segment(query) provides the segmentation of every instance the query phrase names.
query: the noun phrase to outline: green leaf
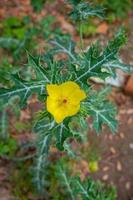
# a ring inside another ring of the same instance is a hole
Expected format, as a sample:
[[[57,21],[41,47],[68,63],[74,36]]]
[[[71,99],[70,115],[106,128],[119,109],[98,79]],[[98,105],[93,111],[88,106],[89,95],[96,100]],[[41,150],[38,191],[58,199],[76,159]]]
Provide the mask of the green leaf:
[[[87,137],[86,139],[86,134],[88,129],[88,125],[86,119],[86,118],[79,114],[78,115],[73,117],[71,121],[69,126],[73,136],[74,137],[82,141],[86,141]]]
[[[83,181],[82,183],[79,177],[74,177],[73,179],[73,183],[75,190],[75,195],[76,193],[81,195],[83,198],[83,199],[88,200],[90,200],[90,194],[88,192],[88,184],[86,184],[85,180],[83,184]]]
[[[20,40],[14,38],[8,37],[0,37],[0,47],[8,49],[11,49],[18,48],[19,44],[20,44]]]
[[[46,183],[45,177],[45,173],[44,173],[46,166],[47,168],[48,157],[47,159],[48,155],[49,147],[51,139],[51,134],[46,134],[46,135],[42,137],[44,138],[41,137],[42,140],[39,139],[37,147],[37,152],[36,157],[34,161],[35,162],[34,167],[34,178],[33,180],[34,182],[38,193],[40,194],[44,192],[44,186]]]
[[[75,71],[73,70],[73,66],[71,62],[67,60],[54,61],[53,58],[54,53],[55,55],[55,49],[57,48],[50,50],[50,52],[49,52],[41,57],[41,62],[47,63],[45,64],[47,65],[46,69],[50,82],[54,84],[60,84],[67,81],[72,80],[74,80],[76,77]]]
[[[121,29],[116,35],[114,39],[108,43],[108,45],[102,51],[101,48],[96,44],[92,45],[84,54],[77,59],[77,63],[79,66],[77,70],[77,77],[75,81],[78,82],[80,81],[86,83],[88,78],[91,77],[98,77],[102,79],[104,79],[107,77],[115,77],[116,75],[116,69],[118,68],[125,72],[131,72],[131,66],[123,63],[120,59],[118,55],[120,49],[125,43],[126,40],[124,32]]]
[[[9,110],[14,114],[16,115],[14,116],[19,116],[20,113],[19,112],[20,110],[17,103],[17,99],[15,97],[11,99],[8,99],[10,100],[5,102],[1,101],[0,102],[0,138],[5,140],[5,139],[9,138],[9,135],[8,130],[9,132],[8,128],[9,130],[8,124],[9,126],[9,115],[8,110]]]
[[[58,125],[47,111],[42,115],[42,119],[38,120],[34,127],[34,131],[41,135],[45,134],[49,134],[51,133],[54,137],[55,135],[56,141],[56,145],[59,150],[64,150],[64,142],[67,138],[72,137],[71,131],[70,131],[69,127],[69,123],[70,119],[63,120],[65,121],[59,124]]]
[[[82,181],[79,176],[75,175],[76,176],[72,176],[70,169],[73,167],[69,168],[68,169],[68,164],[64,162],[63,158],[62,160],[58,161],[55,168],[56,168],[56,175],[60,182],[59,183],[60,186],[63,192],[63,195],[64,199],[68,199],[68,198],[72,200],[82,199],[85,200],[116,200],[116,189],[113,187],[105,186],[102,182],[98,181],[94,181],[93,179],[86,177],[86,179]]]
[[[76,200],[77,199],[75,195],[74,196],[74,192],[71,186],[71,178],[69,177],[61,166],[59,166],[58,169],[58,174],[60,175],[60,179],[62,179],[62,185],[64,185],[64,188],[65,186],[67,192],[68,192],[69,195],[71,200]]]
[[[104,9],[101,7],[100,6],[94,7],[88,3],[86,2],[82,2],[78,4],[73,4],[73,6],[72,10],[70,14],[71,18],[75,21],[84,21],[88,19],[88,17],[93,16],[99,17],[99,18],[103,19],[104,17]]]
[[[55,48],[51,50],[52,52],[52,53],[56,54],[60,53],[64,53],[68,55],[71,60],[75,60],[76,61],[75,45],[75,42],[70,39],[72,38],[68,37],[62,38],[56,37],[58,38],[54,38],[56,39],[50,41],[51,44],[55,46]]]
[[[3,105],[3,102],[0,102],[0,138],[5,139],[8,135],[8,116],[7,111],[6,108],[7,110],[7,105]]]
[[[43,9],[44,3],[45,5],[46,0],[31,0],[31,4],[35,12],[39,12]]]
[[[74,192],[75,190],[75,195],[79,195],[78,194],[81,196],[83,200],[116,200],[116,192],[115,188],[111,187],[106,187],[104,184],[99,181],[95,181],[90,178],[88,180],[88,178],[83,181],[81,181],[79,177],[73,177],[73,180],[72,185]]]
[[[76,155],[73,151],[71,147],[71,144],[68,143],[67,140],[65,140],[63,145],[65,153],[66,151],[68,155],[69,156],[73,158],[76,158]]]
[[[34,124],[33,131],[39,134],[40,136],[44,134],[44,135],[49,134],[50,131],[51,133],[51,129],[52,131],[56,123],[55,122],[51,117],[49,113],[46,111],[45,112],[39,113],[38,117],[37,115],[36,123]]]
[[[36,79],[39,80],[43,80],[47,82],[48,84],[50,81],[47,76],[47,71],[43,68],[41,66],[40,62],[40,58],[39,57],[37,58],[33,57],[32,55],[27,52],[28,62],[28,66],[32,67],[34,70],[36,74]]]
[[[75,5],[79,4],[82,0],[68,0],[69,3]]]
[[[28,81],[23,80],[20,76],[16,75],[9,75],[11,76],[11,80],[14,82],[14,86],[13,87],[9,89],[3,88],[0,89],[0,98],[4,100],[6,102],[11,98],[14,96],[19,96],[20,104],[21,106],[25,105],[27,100],[32,94],[37,93],[39,96],[44,95],[42,96],[46,95],[45,87],[47,83],[53,82],[54,70],[52,74],[53,65],[55,65],[55,68],[59,66],[51,62],[48,66],[48,70],[45,69],[45,67],[42,67],[40,61],[40,57],[35,58],[29,54],[28,55],[28,66],[32,67],[34,72],[35,78]],[[55,71],[59,71],[57,70],[55,69]]]
[[[52,138],[52,130],[55,123],[54,121],[51,121],[50,117],[49,119],[49,114],[46,112],[44,112],[43,115],[43,117],[35,123],[33,130],[35,133],[36,131],[37,137],[36,144],[37,150],[34,167],[34,178],[33,180],[36,185],[37,191],[40,193],[44,192],[44,186],[46,183],[45,177],[46,173],[44,173],[46,166],[47,168],[48,158],[48,153],[50,145]]]
[[[41,81],[30,81],[28,82],[21,79],[18,76],[14,75],[13,74],[12,79],[15,83],[14,87],[10,89],[6,89],[4,88],[0,89],[0,100],[1,98],[4,102],[8,102],[9,99],[15,96],[19,96],[20,104],[21,106],[25,105],[26,102],[30,95],[34,94],[35,93],[39,94],[40,95],[44,94],[45,92],[46,94],[45,87],[46,82],[45,80]]]
[[[123,63],[119,56],[119,51],[121,47],[125,44],[126,40],[125,34],[123,30],[121,28],[115,36],[114,39],[109,42],[105,48],[102,48],[99,43],[92,44],[86,52],[82,52],[82,54],[77,54],[75,51],[75,43],[68,38],[64,40],[60,39],[57,39],[50,42],[54,45],[55,45],[55,48],[51,50],[51,53],[56,54],[60,53],[64,53],[68,56],[68,60],[66,62],[67,67],[68,71],[72,74],[71,79],[72,80],[78,82],[82,85],[87,83],[88,78],[92,77],[96,77],[100,78],[104,80],[108,77],[112,77],[115,78],[116,74],[116,69],[119,69],[125,72],[130,73],[131,71],[131,66],[127,64]]]
[[[116,109],[113,104],[107,101],[106,96],[109,90],[108,87],[106,90],[106,87],[103,91],[97,92],[92,91],[89,92],[89,96],[86,100],[86,101],[82,103],[82,105],[81,112],[86,113],[89,117],[89,115],[92,116],[93,120],[93,127],[96,131],[98,134],[100,130],[101,131],[103,123],[104,124],[105,124],[110,128],[112,132],[116,132],[117,130],[117,122],[115,118],[116,114]]]
[[[59,150],[64,150],[64,148],[63,144],[66,139],[70,137],[72,137],[72,132],[71,134],[70,130],[68,126],[68,121],[67,123],[66,121],[62,123],[57,125],[57,126],[54,127],[54,130],[53,130],[56,137],[56,142],[57,140],[56,145]]]

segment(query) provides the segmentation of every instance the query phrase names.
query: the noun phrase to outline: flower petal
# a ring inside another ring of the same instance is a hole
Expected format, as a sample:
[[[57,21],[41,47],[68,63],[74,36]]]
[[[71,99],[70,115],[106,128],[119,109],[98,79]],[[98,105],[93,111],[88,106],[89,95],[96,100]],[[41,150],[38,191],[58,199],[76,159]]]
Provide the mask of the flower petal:
[[[59,98],[57,97],[61,96],[62,92],[62,88],[56,84],[48,84],[46,87],[47,91],[49,95],[50,96],[54,99]]]
[[[60,85],[61,86],[63,95],[69,96],[70,94],[76,90],[80,90],[80,88],[76,83],[71,81],[68,81]]]
[[[80,103],[80,101],[86,98],[86,95],[84,91],[80,89],[73,91],[70,95],[69,97],[71,104],[76,105],[76,104]]]

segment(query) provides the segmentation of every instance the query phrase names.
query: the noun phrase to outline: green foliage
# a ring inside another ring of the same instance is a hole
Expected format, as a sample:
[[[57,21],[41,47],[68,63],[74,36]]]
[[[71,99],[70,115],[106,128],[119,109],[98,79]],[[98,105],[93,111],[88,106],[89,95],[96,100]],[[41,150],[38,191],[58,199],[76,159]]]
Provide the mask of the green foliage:
[[[104,5],[107,9],[108,12],[113,14],[115,17],[119,19],[119,18],[123,18],[127,16],[128,11],[132,8],[133,8],[132,1],[130,0],[115,0],[117,1],[109,0],[104,0]]]
[[[5,140],[1,140],[0,145],[0,156],[2,156],[6,155],[10,157],[15,155],[15,153],[17,149],[17,144],[16,140],[10,137]]]
[[[72,11],[71,11],[70,15],[74,21],[84,21],[88,19],[88,17],[93,16],[99,17],[99,18],[103,19],[104,17],[103,8],[99,6],[95,7],[94,7],[88,3],[86,2],[77,3],[79,2],[74,3],[76,2],[74,1],[72,1],[73,5]]]
[[[52,16],[50,15],[44,18],[39,22],[38,31],[39,32],[41,33],[42,37],[46,40],[48,40],[56,36],[56,35],[58,36],[62,35],[62,33],[60,29],[61,28],[55,28],[54,24],[55,22],[55,18]]]
[[[83,24],[82,25],[82,29],[83,37],[87,37],[92,36],[96,34],[97,34],[97,25],[94,24],[92,20],[88,20],[90,21]],[[77,30],[79,34],[80,31],[80,26],[77,26]]]
[[[36,148],[34,171],[34,181],[39,192],[41,193],[42,189],[47,188],[47,183],[44,172],[47,168],[48,155],[51,145],[55,146],[61,151],[65,151],[74,158],[75,155],[71,149],[69,141],[73,138],[79,141],[85,141],[85,132],[87,132],[87,118],[93,118],[93,127],[98,134],[103,125],[107,125],[111,130],[112,132],[116,132],[117,124],[115,117],[116,113],[116,109],[107,99],[108,89],[97,91],[93,90],[89,83],[90,78],[97,77],[104,80],[108,77],[116,77],[116,69],[119,69],[125,72],[130,72],[130,65],[123,63],[119,56],[119,50],[124,45],[126,40],[125,33],[121,30],[115,35],[113,40],[109,41],[108,44],[103,47],[98,43],[93,44],[85,51],[83,50],[82,31],[80,30],[81,47],[80,52],[76,51],[77,44],[71,39],[70,35],[58,35],[56,31],[54,33],[55,39],[50,40],[50,46],[45,54],[33,56],[27,51],[28,63],[22,70],[16,73],[9,72],[8,77],[12,84],[6,85],[2,83],[2,87],[0,90],[0,98],[2,106],[2,123],[0,124],[2,128],[2,135],[7,131],[5,127],[6,117],[6,113],[10,100],[15,98],[21,107],[25,106],[28,100],[33,94],[37,94],[39,100],[43,100],[44,103],[47,97],[46,84],[60,84],[66,81],[74,81],[86,92],[87,96],[85,100],[81,104],[81,108],[75,117],[67,117],[62,123],[57,124],[51,115],[47,111],[45,106],[36,121],[33,130],[37,135],[34,145]],[[63,168],[59,167],[59,173],[64,182],[64,185],[67,189],[67,194],[73,200],[77,199],[79,194],[82,199],[95,200],[107,200],[105,199],[113,200],[115,193],[108,193],[101,185],[101,190],[99,191],[100,186],[97,186],[97,183],[88,181],[83,182],[77,177],[69,178]],[[17,46],[13,47],[15,50],[15,55],[17,55],[22,49],[26,47],[27,41],[31,41],[31,38],[40,27],[35,30],[33,27],[25,33],[21,29],[14,32],[8,30],[7,37],[8,44],[2,39],[1,45],[4,45],[11,50],[9,36],[13,34],[12,43]],[[71,16],[76,21],[80,21],[81,26],[82,21],[87,20],[90,15],[103,18],[103,8],[93,8],[87,3],[82,3],[74,1]],[[20,22],[14,19],[8,22],[8,26],[12,28],[12,24],[16,24],[18,30],[20,27]],[[49,32],[46,32],[46,37],[53,38],[49,34]],[[47,29],[48,24],[43,23],[42,26]],[[16,36],[20,30],[19,37]],[[94,187],[91,191],[88,189]],[[46,189],[45,192],[45,197],[47,194]]]
[[[27,200],[29,199],[28,195],[30,196],[31,199],[31,194],[33,195],[35,195],[34,188],[31,180],[32,178],[32,176],[30,172],[29,167],[32,164],[28,162],[27,163],[25,162],[23,163],[19,162],[17,163],[16,163],[15,167],[11,169],[11,173],[12,172],[10,176],[10,180],[12,184],[12,189],[11,187],[12,193],[12,194],[14,197],[15,198],[23,200]],[[29,195],[29,190],[32,193]]]
[[[44,3],[45,5],[46,0],[31,0],[31,4],[35,12],[39,12],[43,9]]]
[[[86,178],[83,182],[78,175],[74,176],[72,176],[70,171],[71,171],[67,163],[63,159],[61,160],[56,162],[54,166],[54,169],[55,177],[51,178],[54,179],[52,181],[56,188],[54,191],[51,187],[50,193],[52,194],[51,199],[55,199],[55,197],[59,200],[66,199],[75,200],[79,199],[84,200],[116,200],[116,189],[113,187],[106,186],[102,183],[99,181],[95,181],[90,178]]]
[[[17,73],[19,70],[18,66],[17,66],[10,64],[9,59],[6,57],[5,56],[2,60],[1,64],[0,65],[0,80],[2,85],[11,86],[11,84],[10,75],[13,74]]]
[[[100,1],[102,3],[103,7],[107,8],[106,9],[107,17],[107,19],[111,22],[118,19],[125,19],[123,18],[127,17],[128,11],[132,9],[133,7],[132,0],[114,0],[116,1],[112,0],[104,0]],[[94,0],[95,5],[96,4],[99,4],[99,0]]]
[[[5,49],[12,53],[14,59],[17,60],[18,60],[18,58],[22,59],[21,58],[22,53],[23,55],[24,49],[30,49],[34,47],[35,49],[35,42],[32,41],[32,37],[36,35],[37,33],[37,32],[36,28],[33,27],[30,21],[29,17],[24,17],[23,19],[19,19],[15,17],[10,17],[4,20],[2,24],[1,23],[2,28],[0,36],[0,47]]]
[[[106,97],[109,92],[109,88],[104,88],[106,89],[102,90],[98,93],[94,91],[92,91],[88,94],[91,96],[89,96],[87,101],[82,103],[83,114],[86,114],[92,116],[93,120],[93,127],[96,131],[98,133],[102,128],[102,124],[107,124],[109,128],[110,128],[112,132],[115,132],[117,129],[117,123],[115,118],[116,114],[116,109],[112,103],[107,101],[107,99]]]
[[[19,96],[20,104],[22,106],[24,105],[31,94],[35,93],[39,93],[41,95],[43,93],[44,89],[44,85],[45,81],[31,81],[25,82],[27,81],[21,81],[21,79],[20,78],[16,76],[12,76],[12,81],[16,82],[15,83],[15,86],[14,86],[11,91],[11,89],[4,89],[4,88],[0,90],[0,99],[1,97],[4,101],[8,101],[8,99],[15,96]]]
[[[121,29],[115,36],[114,39],[107,44],[104,49],[100,47],[98,43],[93,44],[89,47],[87,51],[83,52],[82,53],[82,54],[77,55],[75,51],[74,44],[72,41],[58,40],[56,40],[51,43],[57,47],[54,49],[54,53],[63,52],[61,53],[66,53],[71,61],[71,63],[75,66],[74,70],[77,77],[74,81],[79,82],[83,81],[82,82],[86,84],[89,77],[98,77],[102,79],[104,79],[108,77],[115,77],[115,73],[117,68],[118,68],[126,72],[130,72],[131,70],[130,66],[122,62],[118,55],[120,48],[125,44],[126,38],[124,33]]]
[[[114,132],[116,131],[117,125],[115,118],[116,110],[111,103],[107,101],[106,95],[109,91],[105,89],[100,92],[97,92],[88,87],[88,79],[91,77],[98,77],[104,79],[107,77],[115,77],[115,73],[117,68],[118,68],[124,71],[129,72],[130,66],[123,63],[120,60],[118,56],[118,52],[120,48],[125,42],[125,38],[124,33],[120,31],[116,35],[113,40],[109,42],[107,46],[101,51],[96,44],[92,45],[86,52],[82,52],[79,54],[76,53],[75,48],[75,43],[69,39],[71,37],[65,37],[63,41],[59,38],[51,42],[54,48],[50,50],[47,54],[41,56],[35,57],[31,56],[28,52],[28,64],[33,70],[33,75],[30,80],[26,81],[19,75],[12,75],[11,78],[14,83],[13,87],[8,89],[4,88],[0,90],[0,98],[6,103],[11,97],[18,96],[20,105],[23,106],[26,104],[27,100],[32,94],[36,93],[39,97],[43,97],[43,102],[47,95],[45,87],[47,83],[57,83],[59,84],[68,80],[74,81],[80,84],[80,85],[86,92],[89,96],[81,103],[81,110],[77,116],[80,123],[78,121],[78,130],[82,130],[82,128],[86,122],[86,117],[93,117],[93,126],[97,133],[102,129],[102,125],[105,124]],[[53,117],[46,111],[36,123],[34,131],[38,133],[37,151],[36,158],[36,165],[35,169],[36,173],[36,181],[39,192],[40,191],[44,183],[42,172],[46,162],[49,149],[49,145],[56,140],[56,145],[59,150],[64,150],[64,143],[65,145],[65,150],[70,153],[70,149],[66,144],[65,140],[69,138],[77,138],[75,139],[83,138],[83,133],[77,132],[70,126],[70,122],[73,123],[74,118],[66,118],[63,122],[59,124],[55,123]],[[68,56],[65,61],[54,61],[53,56],[59,53],[64,53]],[[64,67],[64,62],[67,67],[68,68]]]
[[[24,25],[23,21],[22,21],[19,19],[15,17],[9,17],[11,18],[7,18],[3,23],[3,35],[6,37],[10,37],[8,38],[13,37],[14,37],[18,39],[23,39],[25,35],[26,30]]]
[[[19,116],[19,112],[20,110],[17,103],[17,99],[18,98],[14,97],[8,100],[9,101],[3,102],[1,99],[0,102],[0,138],[3,139],[7,139],[9,137],[8,132],[8,126],[9,122],[8,124],[9,119],[8,112],[9,110],[17,116]]]

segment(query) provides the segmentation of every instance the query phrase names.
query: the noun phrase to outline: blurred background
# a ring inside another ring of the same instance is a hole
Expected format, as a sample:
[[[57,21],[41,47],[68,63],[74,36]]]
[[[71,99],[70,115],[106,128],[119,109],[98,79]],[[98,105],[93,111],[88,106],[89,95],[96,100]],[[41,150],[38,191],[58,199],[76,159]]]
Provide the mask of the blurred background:
[[[60,153],[54,148],[51,149],[50,160],[53,163],[64,156],[66,159],[62,159],[63,165],[73,166],[74,171],[79,172],[82,179],[89,176],[104,183],[111,186],[117,190],[117,200],[133,200],[133,75],[126,75],[118,71],[118,76],[116,81],[108,80],[108,83],[113,86],[112,92],[109,97],[118,107],[118,114],[117,116],[119,123],[118,133],[113,136],[107,128],[104,127],[103,134],[96,136],[90,128],[88,135],[88,141],[81,145],[73,142],[73,148],[77,148],[81,157],[80,161],[71,159],[64,153]],[[8,86],[12,85],[8,73],[22,72],[24,76],[31,77],[31,70],[24,71],[23,68],[27,62],[26,50],[34,55],[44,53],[47,48],[47,44],[48,40],[56,36],[62,37],[63,34],[70,34],[75,41],[79,44],[79,27],[72,22],[68,15],[70,6],[66,1],[60,0],[0,0],[0,88],[4,85]],[[35,185],[33,188],[32,179],[33,174],[30,172],[33,162],[32,158],[36,149],[29,145],[29,142],[34,139],[34,135],[32,131],[32,126],[34,122],[34,113],[44,107],[38,103],[35,96],[29,100],[27,108],[20,110],[14,99],[7,105],[0,105],[0,200],[37,200],[41,199],[46,200],[46,195],[42,198],[37,197],[35,193]],[[128,40],[126,46],[124,46],[121,52],[122,57],[125,62],[133,65],[133,0],[92,0],[93,5],[102,5],[105,9],[106,16],[104,21],[94,17],[89,18],[88,22],[83,25],[83,31],[84,43],[86,48],[93,42],[98,40],[104,45],[122,25],[126,31]],[[48,178],[50,184],[48,191],[50,195],[49,199],[58,200],[65,200],[62,196],[62,189],[60,189],[53,167],[49,167]],[[96,87],[102,84],[97,80],[91,80],[96,83]],[[115,191],[111,189],[108,192],[109,197]]]

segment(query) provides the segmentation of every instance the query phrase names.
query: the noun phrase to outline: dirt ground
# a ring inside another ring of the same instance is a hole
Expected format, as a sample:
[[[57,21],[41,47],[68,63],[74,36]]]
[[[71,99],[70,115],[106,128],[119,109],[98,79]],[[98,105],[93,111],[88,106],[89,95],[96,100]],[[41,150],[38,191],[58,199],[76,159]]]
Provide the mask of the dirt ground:
[[[110,134],[109,130],[105,129],[101,135],[94,138],[94,132],[93,134],[91,133],[89,137],[91,142],[93,143],[95,138],[98,148],[100,147],[103,151],[102,156],[102,158],[100,162],[100,170],[94,174],[94,177],[104,181],[105,183],[109,183],[116,186],[117,187],[118,195],[118,200],[132,200],[133,198],[133,99],[126,96],[121,93],[117,92],[114,93],[114,98],[117,104],[119,104],[118,106],[119,112],[118,116],[119,122],[119,128],[117,134],[113,136]]]
[[[111,97],[113,101],[117,104],[118,108],[118,112],[119,126],[118,133],[115,135],[110,134],[109,130],[105,128],[102,134],[94,137],[94,132],[89,133],[90,144],[96,142],[98,148],[102,149],[102,157],[100,161],[100,170],[92,175],[96,180],[98,178],[108,184],[109,183],[117,187],[118,195],[118,200],[133,200],[133,98],[127,95],[121,90],[117,89],[113,89]],[[8,15],[24,16],[25,14],[29,13],[36,17],[33,13],[32,9],[29,4],[29,0],[4,0],[0,2],[0,15],[1,19]],[[11,173],[11,169],[12,163],[0,157],[0,200],[17,200],[12,196],[11,192],[12,184],[9,179]],[[127,45],[122,51],[122,55],[124,60],[128,63],[133,64],[133,20],[133,14],[131,14],[128,21],[130,27],[129,36],[129,40]],[[69,32],[73,32],[73,28],[70,24],[66,23],[69,28]],[[43,10],[40,15],[45,16],[47,10]],[[87,42],[95,39],[93,38],[89,38]],[[55,11],[53,14],[56,15]],[[64,18],[61,19],[64,20]],[[111,30],[111,28],[108,29]]]

